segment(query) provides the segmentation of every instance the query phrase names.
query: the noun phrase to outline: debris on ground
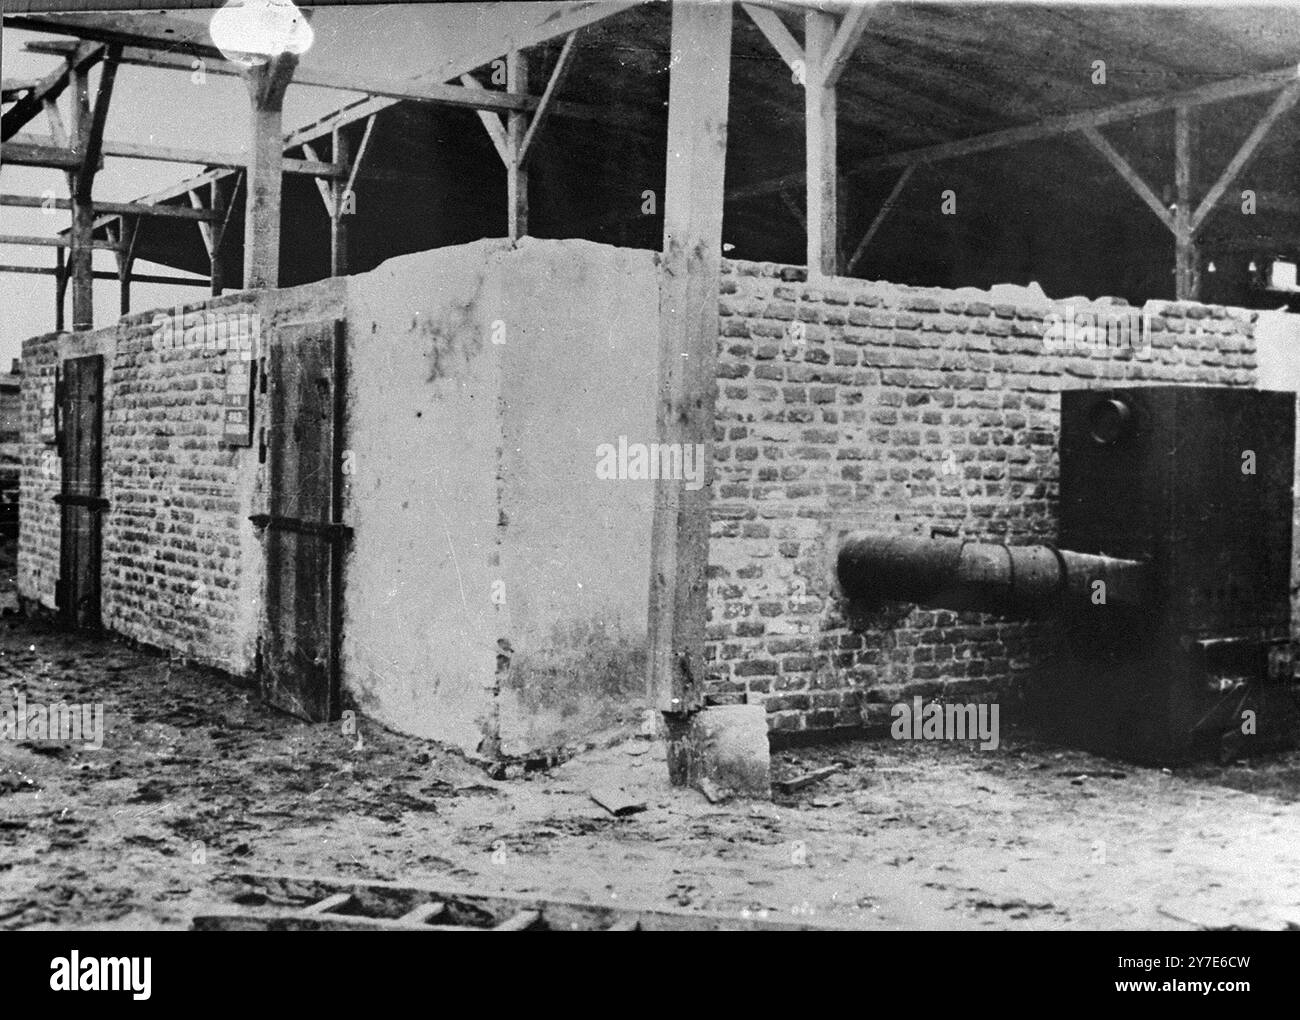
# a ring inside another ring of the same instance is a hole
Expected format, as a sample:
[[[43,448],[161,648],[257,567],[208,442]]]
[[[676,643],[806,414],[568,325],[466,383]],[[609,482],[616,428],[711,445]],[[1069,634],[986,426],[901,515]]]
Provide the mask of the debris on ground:
[[[838,764],[833,764],[790,779],[773,782],[773,789],[783,794],[788,794],[805,788],[819,782],[829,776],[842,771],[842,766]]]
[[[646,810],[647,805],[644,800],[633,795],[621,787],[609,785],[590,790],[589,795],[593,801],[608,811],[616,817],[622,817]]]

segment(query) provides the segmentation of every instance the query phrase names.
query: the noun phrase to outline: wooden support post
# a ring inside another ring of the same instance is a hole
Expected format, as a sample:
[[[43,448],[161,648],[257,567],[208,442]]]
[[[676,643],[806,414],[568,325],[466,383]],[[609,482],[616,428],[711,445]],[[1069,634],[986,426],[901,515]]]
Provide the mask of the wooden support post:
[[[677,444],[688,455],[702,457],[704,484],[691,489],[684,479],[660,478],[655,484],[650,577],[648,688],[656,706],[664,714],[669,736],[669,774],[674,785],[686,784],[688,760],[685,738],[692,714],[703,706],[706,677],[704,652],[710,524],[709,514],[718,328],[718,310],[732,20],[732,6],[676,0],[672,13],[671,50],[663,252],[660,291],[659,393],[656,424],[660,443]]]
[[[346,276],[349,270],[348,249],[348,215],[343,208],[350,203],[348,197],[348,183],[336,179],[332,184],[331,233],[331,276]],[[332,148],[331,161],[339,165],[351,167],[349,142],[342,128],[336,126],[332,133]]]
[[[837,111],[836,86],[827,79],[827,63],[837,26],[835,17],[822,11],[810,10],[805,13],[805,89],[807,264],[809,277],[838,275],[837,145]]]
[[[244,286],[249,289],[277,287],[279,279],[283,153],[282,110],[284,96],[297,64],[297,56],[286,53],[245,71],[243,76],[250,95],[252,136],[246,196]]]
[[[132,261],[125,262],[119,270],[120,304],[120,314],[124,316],[130,314],[130,293],[132,277]]]
[[[118,250],[114,253],[117,265],[117,276],[119,284],[119,313],[124,316],[130,313],[130,291],[133,274],[134,253],[141,222],[139,217],[126,218],[120,217],[115,226],[108,227],[110,238],[118,246]]]
[[[512,111],[507,116],[507,150],[509,157],[507,164],[508,216],[508,236],[513,242],[528,233],[528,172],[523,163],[524,141],[528,125],[528,117],[523,111]],[[507,88],[510,93],[528,94],[528,57],[521,51],[515,48],[506,56]]]
[[[1192,200],[1191,109],[1187,106],[1178,106],[1175,111],[1175,177],[1177,204],[1174,216],[1175,226],[1175,296],[1177,300],[1196,300],[1199,292],[1199,271],[1196,248],[1192,227]]]
[[[55,331],[62,332],[65,328],[65,298],[67,286],[67,271],[65,261],[64,249],[60,247],[56,251],[55,281],[56,285],[55,302]]]
[[[89,68],[69,63],[69,80],[71,91],[72,126],[69,140],[79,164],[68,172],[72,217],[69,264],[73,285],[73,331],[93,329],[93,240],[95,213],[93,202],[93,182],[100,162],[104,130],[121,50],[121,46],[110,46],[105,59],[93,108],[90,101]]]
[[[226,289],[226,252],[221,250],[226,238],[226,222],[230,215],[231,204],[231,183],[229,178],[222,177],[208,183],[208,207],[221,218],[212,222],[212,255],[208,260],[208,291],[215,299]]]
[[[71,75],[71,124],[69,140],[79,159],[79,166],[68,174],[72,207],[68,269],[72,290],[72,328],[75,332],[93,328],[93,282],[92,246],[94,213],[90,195],[91,185],[84,173],[92,123],[87,72],[74,69]],[[90,176],[93,182],[93,169]]]
[[[219,217],[212,221],[211,233],[212,249],[210,257],[209,285],[211,296],[220,296],[227,285],[237,284],[237,267],[233,263],[229,246],[225,244],[227,227],[234,208],[234,200],[240,177],[218,177],[210,182],[208,204],[212,212]]]
[[[847,177],[842,173],[837,173],[836,182],[836,229],[835,236],[836,274],[843,272],[847,256],[845,249],[846,224],[851,214],[849,203],[850,190]]]

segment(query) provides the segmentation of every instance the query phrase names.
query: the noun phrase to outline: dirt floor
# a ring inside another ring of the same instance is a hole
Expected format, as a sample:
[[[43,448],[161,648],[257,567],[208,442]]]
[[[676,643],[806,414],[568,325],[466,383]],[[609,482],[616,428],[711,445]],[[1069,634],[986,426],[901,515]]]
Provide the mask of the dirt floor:
[[[1300,921],[1300,756],[1178,771],[1142,768],[1010,738],[995,752],[954,744],[861,741],[776,754],[777,779],[836,763],[842,771],[774,803],[713,805],[694,792],[670,790],[660,746],[640,739],[582,756],[558,767],[499,782],[452,752],[361,722],[361,744],[337,725],[311,726],[272,711],[227,678],[133,649],[118,640],[78,636],[10,615],[0,619],[0,693],[34,702],[104,703],[105,747],[0,742],[0,927],[186,927],[192,915],[227,903],[213,879],[235,871],[280,871],[452,883],[597,901],[795,917],[848,928],[1284,928]],[[646,807],[616,818],[589,796],[613,781]],[[0,561],[0,586],[11,580],[12,565]]]

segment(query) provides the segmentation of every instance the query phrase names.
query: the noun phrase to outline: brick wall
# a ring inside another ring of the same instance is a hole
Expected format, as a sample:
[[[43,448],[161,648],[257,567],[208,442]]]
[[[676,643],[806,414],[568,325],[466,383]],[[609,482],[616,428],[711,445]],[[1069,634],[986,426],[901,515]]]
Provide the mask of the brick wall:
[[[42,393],[51,389],[59,361],[97,353],[104,357],[103,493],[110,505],[103,518],[102,615],[104,626],[131,638],[237,674],[251,673],[254,663],[261,578],[260,546],[248,516],[261,508],[261,472],[257,447],[232,447],[222,444],[224,379],[231,353],[193,344],[156,350],[156,310],[125,317],[112,327],[79,334],[50,334],[25,341],[22,386],[23,442],[18,576],[19,594],[30,602],[53,610],[59,569],[60,512],[53,501],[62,471],[56,445],[42,441],[39,432]],[[264,331],[280,323],[342,313],[342,281],[326,281],[306,287],[261,294],[243,293],[185,305],[180,313],[214,313],[230,321],[256,313]]]
[[[801,268],[729,262],[722,279],[710,588],[709,651],[714,702],[762,701],[776,730],[798,730],[881,722],[894,702],[917,694],[970,699],[993,695],[1014,700],[1017,679],[1049,661],[1055,646],[1050,628],[982,615],[900,608],[849,622],[832,584],[838,535],[857,528],[927,535],[940,533],[1018,544],[1056,540],[1058,394],[1067,388],[1166,383],[1247,386],[1255,384],[1254,312],[1189,304],[1149,305],[1152,342],[1149,358],[1112,350],[1054,353],[1043,340],[1052,314],[1105,312],[1109,302],[1035,300],[1024,288],[1004,288],[1007,294],[921,289],[844,278],[809,285]]]

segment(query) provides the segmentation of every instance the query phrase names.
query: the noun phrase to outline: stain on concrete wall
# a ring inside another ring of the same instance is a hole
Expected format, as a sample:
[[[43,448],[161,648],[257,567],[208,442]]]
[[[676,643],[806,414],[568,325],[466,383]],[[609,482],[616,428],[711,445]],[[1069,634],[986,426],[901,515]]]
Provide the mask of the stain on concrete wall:
[[[658,281],[654,255],[579,241],[525,241],[515,250],[496,255],[496,271],[505,282],[505,342],[500,348],[503,437],[501,567],[506,586],[505,616],[513,654],[500,682],[500,746],[506,756],[562,745],[638,718],[645,704],[645,655],[653,481],[597,477],[597,449],[603,444],[654,442],[658,336]]]
[[[487,334],[498,300],[487,274],[488,258],[503,242],[483,242],[392,259],[371,273],[349,279],[348,345],[349,365],[347,444],[353,460],[343,518],[354,530],[344,584],[343,684],[362,710],[395,729],[477,751],[494,730],[498,609],[491,597],[498,553],[497,463],[500,439],[496,353]]]
[[[349,283],[349,445],[354,461],[345,517],[355,530],[345,586],[344,684],[363,710],[395,728],[489,754],[518,755],[557,748],[638,718],[642,702],[652,492],[648,484],[597,479],[595,448],[627,434],[653,439],[658,284],[653,256],[583,242],[529,241],[516,248],[492,241],[398,258]]]

